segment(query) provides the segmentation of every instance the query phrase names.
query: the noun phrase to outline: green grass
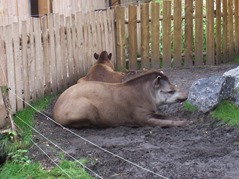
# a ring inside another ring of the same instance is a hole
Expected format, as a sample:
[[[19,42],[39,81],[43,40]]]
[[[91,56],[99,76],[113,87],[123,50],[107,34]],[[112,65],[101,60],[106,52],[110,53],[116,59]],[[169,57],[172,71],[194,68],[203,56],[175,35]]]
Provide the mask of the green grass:
[[[60,179],[70,178],[85,179],[91,179],[92,177],[88,174],[86,173],[84,169],[80,168],[76,162],[68,161],[64,159],[60,161],[59,166],[70,176],[68,176],[58,167],[57,166],[50,170],[46,170],[42,168],[42,166],[38,163],[34,163],[24,164],[8,162],[0,169],[0,178],[3,179],[8,179],[9,177],[12,179],[26,178],[39,179],[51,179],[55,178]]]
[[[211,116],[216,119],[221,120],[222,120],[226,123],[231,126],[239,126],[239,109],[234,105],[231,102],[227,101],[223,101],[214,109],[215,110],[211,112]]]
[[[19,139],[15,142],[13,142],[9,139],[13,136],[11,135],[16,135],[10,133],[5,135],[2,140],[0,140],[3,144],[4,148],[2,152],[6,153],[7,154],[15,151],[19,149],[25,148],[29,146],[31,138],[32,138],[32,130],[25,124],[19,119],[20,118],[24,120],[27,123],[32,126],[33,124],[32,119],[36,111],[30,107],[26,107],[25,109],[21,111],[16,113],[14,117],[14,121],[18,129],[18,133]],[[47,97],[32,104],[33,107],[40,111],[47,107],[49,103],[54,97],[55,96],[47,96]],[[20,117],[18,119],[16,116]]]
[[[192,112],[196,112],[197,111],[197,107],[194,106],[187,101],[183,103],[183,108],[187,111]]]
[[[36,112],[32,107],[27,107],[22,111],[15,113],[14,121],[18,129],[18,134],[17,132],[18,137],[17,141],[13,142],[12,137],[17,134],[11,133],[7,134],[0,140],[1,144],[1,152],[4,152],[8,157],[7,162],[2,166],[0,166],[0,179],[7,179],[10,177],[11,179],[28,178],[46,179],[57,178],[63,179],[64,178],[70,178],[57,166],[50,170],[44,170],[42,166],[38,163],[34,163],[27,157],[28,149],[27,149],[30,145],[32,137],[32,130],[26,124],[22,122],[19,118],[23,119],[25,122],[34,127],[33,121],[33,117]],[[73,178],[85,179],[89,179],[92,177],[86,173],[84,169],[82,169],[76,161],[74,162],[68,161],[63,158],[59,164],[62,169],[69,175]],[[41,111],[49,105],[50,101],[54,99],[55,96],[48,96],[44,98],[31,105],[38,110]],[[81,163],[85,163],[87,161],[81,161]]]
[[[233,61],[235,62],[239,62],[239,56],[236,56]]]

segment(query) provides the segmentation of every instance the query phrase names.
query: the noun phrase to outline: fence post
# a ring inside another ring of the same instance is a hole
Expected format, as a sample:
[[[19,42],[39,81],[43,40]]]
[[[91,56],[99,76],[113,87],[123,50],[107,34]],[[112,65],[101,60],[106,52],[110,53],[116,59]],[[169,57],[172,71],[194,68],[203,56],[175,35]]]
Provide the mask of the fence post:
[[[170,67],[171,65],[171,1],[163,1],[163,67]]]
[[[138,69],[137,68],[137,6],[131,5],[129,5],[129,17],[128,28],[129,34],[128,32],[129,54],[129,69],[134,70]]]
[[[116,65],[118,69],[125,69],[126,65],[126,60],[125,47],[126,43],[125,30],[125,8],[123,7],[116,7]]]

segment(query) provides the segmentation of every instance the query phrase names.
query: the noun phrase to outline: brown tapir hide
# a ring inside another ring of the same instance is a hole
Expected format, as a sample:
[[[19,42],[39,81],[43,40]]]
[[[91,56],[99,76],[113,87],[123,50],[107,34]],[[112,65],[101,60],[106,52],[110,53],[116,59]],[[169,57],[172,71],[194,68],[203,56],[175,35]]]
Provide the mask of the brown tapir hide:
[[[109,54],[105,51],[101,52],[100,56],[96,53],[95,52],[94,57],[97,61],[89,70],[86,76],[79,79],[77,83],[83,82],[86,81],[100,81],[104,82],[113,83],[122,82],[122,80],[124,76],[124,74],[119,72],[114,71],[114,69],[113,65],[111,61],[112,54],[111,53]]]
[[[179,101],[183,101],[187,99],[187,94],[179,89],[177,86],[171,84],[166,76],[160,72],[149,72],[133,78],[123,83],[108,83],[88,81],[74,85],[61,94],[56,103],[53,110],[53,116],[54,120],[63,125],[77,128],[86,127],[106,127],[129,126],[159,126],[163,127],[176,126],[181,126],[186,124],[186,121],[181,120],[163,119],[162,120],[161,115],[157,115],[157,109],[161,104],[178,102]]]

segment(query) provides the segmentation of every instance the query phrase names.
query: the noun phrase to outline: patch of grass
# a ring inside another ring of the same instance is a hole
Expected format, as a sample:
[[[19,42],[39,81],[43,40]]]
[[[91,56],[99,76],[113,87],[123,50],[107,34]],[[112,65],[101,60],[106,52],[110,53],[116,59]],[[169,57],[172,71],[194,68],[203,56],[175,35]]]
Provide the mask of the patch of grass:
[[[195,106],[194,106],[187,101],[186,100],[183,104],[183,108],[187,111],[192,112],[196,112],[197,111],[197,107]]]
[[[59,165],[64,171],[64,172],[63,172],[60,168],[56,166],[51,170],[44,170],[40,164],[38,163],[33,163],[25,164],[19,163],[7,162],[0,170],[0,178],[3,179],[8,179],[9,177],[12,179],[27,178],[48,179],[56,178],[61,179],[69,178],[70,175],[71,178],[84,179],[91,179],[92,177],[88,174],[86,173],[84,169],[80,168],[76,162],[68,161],[64,159],[60,161]],[[69,174],[67,175],[64,173],[65,172]]]
[[[222,120],[226,123],[231,126],[239,126],[239,110],[235,105],[230,102],[225,100],[226,101],[222,101],[211,113],[211,116],[215,119]]]
[[[24,120],[27,123],[32,126],[33,124],[32,118],[36,112],[33,108],[29,107],[26,107],[25,109],[16,113],[14,117],[14,121],[19,130],[18,131],[19,138],[16,142],[12,142],[10,139],[13,134],[10,133],[5,135],[2,140],[0,140],[4,147],[2,151],[0,152],[3,152],[7,154],[10,153],[17,151],[19,149],[23,149],[29,146],[31,138],[32,138],[32,130],[25,124],[19,119],[20,118]],[[47,97],[32,104],[32,106],[36,109],[40,111],[47,107],[49,103],[55,96],[47,96]],[[20,117],[18,119],[16,116]]]
[[[239,56],[236,56],[233,61],[235,62],[239,62]]]

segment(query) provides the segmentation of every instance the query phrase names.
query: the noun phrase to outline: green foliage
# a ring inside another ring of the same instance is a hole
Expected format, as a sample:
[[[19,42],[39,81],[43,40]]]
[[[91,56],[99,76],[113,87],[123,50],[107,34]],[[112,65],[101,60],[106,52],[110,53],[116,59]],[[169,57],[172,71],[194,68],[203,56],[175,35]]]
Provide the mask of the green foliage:
[[[44,170],[40,164],[38,163],[25,164],[25,165],[19,163],[7,162],[4,166],[4,167],[0,169],[0,178],[3,179],[8,179],[9,177],[12,179],[27,178],[48,179],[57,178],[62,179],[69,178],[70,175],[71,178],[84,179],[91,179],[92,177],[88,174],[86,173],[84,169],[80,168],[79,167],[77,163],[77,162],[68,161],[64,159],[60,161],[59,165],[62,169],[62,171],[59,167],[55,167],[51,170]],[[66,172],[69,176],[68,176],[63,172]]]
[[[237,56],[234,58],[234,62],[239,62],[239,56]]]
[[[2,148],[1,152],[5,153],[7,155],[8,153],[12,153],[18,150],[19,149],[23,149],[29,146],[31,138],[32,138],[32,131],[27,125],[22,122],[19,118],[23,119],[25,122],[32,126],[33,124],[32,120],[33,116],[36,112],[33,108],[29,107],[26,107],[25,109],[21,111],[16,113],[14,117],[14,121],[19,130],[18,131],[18,135],[19,137],[17,141],[15,142],[11,141],[12,137],[17,134],[15,134],[11,132],[10,133],[5,135],[0,141],[2,144]],[[36,109],[40,111],[47,107],[49,103],[54,97],[55,96],[47,96],[47,97],[32,104],[32,106]]]
[[[221,120],[222,120],[228,124],[228,125],[233,126],[238,126],[239,124],[239,108],[238,108],[230,102],[228,101],[223,101],[214,109],[215,110],[211,112],[211,116],[216,119]]]
[[[183,103],[183,108],[187,111],[192,112],[196,112],[197,111],[197,107],[195,106],[194,106],[187,101]]]

